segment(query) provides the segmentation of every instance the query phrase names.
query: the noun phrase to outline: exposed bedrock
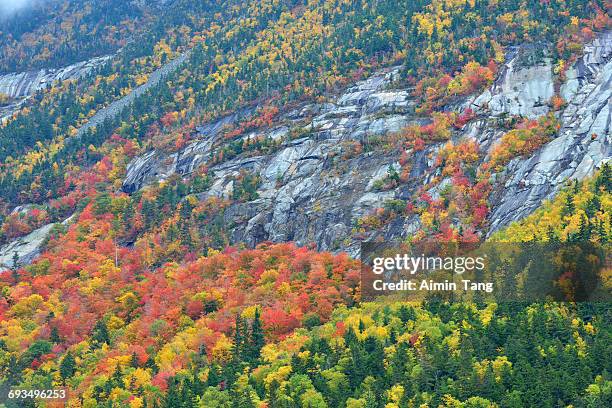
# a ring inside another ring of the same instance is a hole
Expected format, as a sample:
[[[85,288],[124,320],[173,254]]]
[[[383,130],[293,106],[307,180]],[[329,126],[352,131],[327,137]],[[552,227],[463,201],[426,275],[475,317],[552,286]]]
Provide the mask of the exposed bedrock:
[[[538,208],[543,200],[552,198],[568,179],[581,179],[592,174],[599,167],[610,158],[612,151],[611,145],[612,69],[612,31],[601,37],[585,48],[585,53],[568,73],[568,80],[561,86],[561,94],[568,104],[560,116],[562,127],[557,137],[529,158],[513,160],[501,176],[502,183],[498,187],[496,194],[492,198],[491,233],[513,221],[525,217]]]
[[[243,136],[249,138],[262,136],[281,141],[279,148],[264,156],[250,157],[247,152],[209,169],[215,173],[212,187],[201,198],[209,196],[231,197],[235,178],[242,172],[261,176],[257,199],[247,202],[233,202],[225,212],[226,224],[232,232],[232,240],[253,245],[264,240],[281,241],[291,240],[303,244],[314,242],[321,250],[345,250],[358,255],[358,242],[354,233],[359,219],[395,199],[408,199],[426,182],[436,175],[434,160],[439,144],[417,153],[411,153],[412,169],[407,183],[385,191],[384,181],[391,167],[396,168],[400,152],[375,147],[372,142],[375,138],[395,133],[410,123],[421,123],[425,120],[416,116],[410,89],[398,86],[399,67],[379,72],[347,89],[342,94],[323,103],[309,104],[282,114],[272,127]],[[563,126],[557,137],[529,158],[513,160],[498,176],[491,200],[490,230],[495,230],[534,211],[544,199],[551,198],[568,179],[588,176],[610,156],[610,88],[612,72],[612,33],[607,33],[585,48],[584,56],[570,69],[560,92],[569,103],[560,115]],[[481,117],[454,134],[453,139],[474,138],[485,152],[493,146],[505,132],[497,126],[499,118],[509,115],[520,115],[534,118],[549,112],[548,102],[554,94],[554,77],[550,60],[540,48],[531,46],[510,50],[508,60],[493,86],[482,94],[466,99],[459,107],[474,109]],[[236,123],[251,111],[241,111],[197,129],[196,139],[178,153],[170,154],[152,150],[129,163],[123,190],[130,193],[173,174],[187,176],[210,158],[222,141],[220,131],[225,125]],[[358,237],[363,239],[405,237],[420,228],[417,220],[399,218]],[[360,141],[364,150],[351,153],[353,141]]]
[[[10,103],[6,106],[0,106],[0,118],[8,116],[20,108],[26,99],[37,91],[51,85],[55,82],[60,81],[78,79],[88,74],[91,70],[107,61],[111,56],[104,56],[85,61],[79,62],[63,68],[55,69],[44,69],[36,71],[32,71],[0,75],[0,94],[8,95]]]

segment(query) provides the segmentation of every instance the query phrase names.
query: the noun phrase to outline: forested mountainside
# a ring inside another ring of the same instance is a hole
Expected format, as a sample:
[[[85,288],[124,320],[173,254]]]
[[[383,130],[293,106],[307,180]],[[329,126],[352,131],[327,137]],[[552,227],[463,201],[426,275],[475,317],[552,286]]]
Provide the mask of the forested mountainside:
[[[0,8],[0,73],[22,72],[37,69],[58,68],[91,58],[113,53],[133,39],[134,34],[144,33],[144,27],[149,27],[153,20],[153,16],[164,1],[71,0],[34,0],[30,1],[16,1]]]
[[[387,0],[97,1],[36,2],[2,18],[0,44],[0,188],[0,389],[68,387],[68,406],[253,407],[437,407],[606,406],[612,400],[609,312],[607,304],[516,304],[361,302],[359,244],[367,240],[512,241],[589,241],[605,244],[610,240],[612,32],[610,0]],[[30,400],[7,406],[44,404]]]

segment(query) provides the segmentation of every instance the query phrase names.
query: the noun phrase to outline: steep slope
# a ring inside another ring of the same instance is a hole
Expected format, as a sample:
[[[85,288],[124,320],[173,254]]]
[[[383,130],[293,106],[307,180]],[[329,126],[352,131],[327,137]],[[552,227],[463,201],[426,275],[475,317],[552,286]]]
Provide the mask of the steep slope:
[[[69,406],[299,408],[326,407],[393,408],[425,404],[454,407],[594,405],[610,399],[608,305],[450,305],[433,300],[417,306],[361,303],[359,241],[401,238],[476,241],[513,219],[516,207],[521,217],[560,188],[564,179],[586,176],[609,157],[609,74],[610,0],[306,0],[193,0],[121,2],[117,14],[96,18],[83,28],[118,34],[108,40],[81,33],[79,6],[96,2],[67,0],[62,15],[37,31],[28,25],[10,28],[34,34],[35,52],[48,43],[45,34],[60,27],[62,35],[34,64],[0,49],[0,59],[18,67],[68,65],[79,55],[121,49],[109,63],[77,83],[60,83],[29,98],[21,112],[0,127],[0,259],[10,271],[0,271],[0,399],[9,388],[69,389]],[[531,217],[497,234],[495,239],[605,241],[610,239],[610,167],[604,165],[596,178],[564,190]],[[518,181],[515,197],[504,191],[521,169],[535,182],[530,166],[544,172],[543,163],[552,163],[548,182],[532,188]],[[143,20],[122,8],[142,7],[157,2],[165,7],[132,32],[130,22]],[[106,22],[126,18],[128,31],[117,32]],[[25,34],[15,50],[29,45]],[[564,148],[549,150],[561,138]]]
[[[220,164],[209,166],[214,177],[211,188],[201,195],[202,199],[213,196],[230,199],[238,195],[238,179],[243,172],[258,177],[257,199],[232,205],[226,212],[226,222],[235,226],[232,232],[233,242],[244,242],[252,245],[265,240],[283,241],[292,240],[299,243],[316,242],[324,249],[338,249],[342,240],[350,234],[351,225],[356,218],[373,209],[385,200],[393,198],[393,192],[373,192],[372,179],[385,177],[387,168],[398,159],[391,154],[376,150],[365,154],[354,150],[371,137],[382,136],[401,129],[413,119],[409,93],[405,90],[386,89],[398,74],[398,69],[381,73],[356,85],[337,99],[325,104],[307,105],[281,116],[274,127],[245,135],[240,142],[248,145],[262,139],[274,144],[272,155],[252,156],[248,152]],[[197,140],[178,152],[170,155],[155,151],[136,159],[129,165],[123,187],[125,191],[134,192],[144,185],[175,173],[186,176],[208,161],[223,140],[223,135],[219,132],[224,122],[237,121],[235,116],[199,129]]]
[[[395,84],[399,69],[380,72],[325,103],[305,105],[280,115],[273,125],[244,135],[238,142],[245,146],[242,154],[218,164],[211,160],[223,147],[222,125],[239,125],[241,115],[228,117],[200,129],[194,141],[172,155],[156,150],[134,159],[128,166],[122,190],[131,193],[153,182],[164,179],[175,173],[185,177],[206,162],[213,177],[212,186],[201,198],[215,196],[228,199],[236,198],[237,180],[245,173],[257,178],[256,196],[246,202],[235,202],[225,210],[225,222],[232,227],[232,241],[253,244],[267,240],[278,241],[294,240],[299,243],[315,242],[323,250],[350,250],[356,255],[355,239],[383,236],[389,239],[407,237],[419,228],[414,216],[403,214],[404,207],[415,200],[425,184],[433,196],[439,189],[434,185],[450,183],[450,177],[429,186],[442,170],[436,159],[446,141],[434,143],[422,151],[412,151],[410,172],[399,183],[400,151],[390,147],[400,131],[412,124],[430,123],[414,113],[415,102],[410,88],[398,88]],[[490,203],[490,228],[482,228],[485,235],[531,213],[546,199],[551,198],[568,179],[583,179],[609,159],[611,150],[610,117],[610,97],[612,78],[612,32],[607,32],[585,47],[584,54],[569,71],[560,89],[568,105],[556,114],[562,127],[555,138],[528,158],[515,157],[494,179]],[[490,160],[491,152],[507,132],[502,121],[515,115],[538,119],[551,111],[550,102],[558,86],[549,57],[538,61],[534,56],[547,48],[526,46],[511,50],[506,64],[495,83],[481,95],[457,104],[464,113],[470,108],[475,118],[461,129],[455,129],[451,138],[455,145],[472,140],[480,146],[481,156],[478,168]],[[378,208],[398,207],[399,215],[380,230],[364,234],[353,234],[360,222]],[[261,142],[270,143],[272,152],[266,155],[252,155],[248,145]]]
[[[8,74],[0,76],[0,93],[7,95],[10,98],[18,98],[28,96],[41,89],[52,85],[54,81],[59,81],[73,79],[77,79],[88,73],[91,69],[104,62],[109,57],[100,57],[91,60],[77,63],[63,68]]]
[[[420,151],[413,151],[408,173],[402,175],[401,155],[394,142],[407,126],[428,124],[428,120],[416,114],[412,88],[397,88],[399,67],[380,72],[322,104],[308,104],[280,114],[271,126],[246,133],[237,143],[245,146],[241,154],[217,164],[213,159],[225,146],[224,136],[229,126],[238,127],[256,112],[249,108],[198,128],[194,140],[174,154],[155,149],[135,159],[128,165],[122,189],[130,194],[174,174],[189,178],[203,165],[207,165],[212,178],[209,190],[198,195],[201,200],[216,197],[232,201],[223,214],[225,225],[231,225],[230,242],[253,246],[262,241],[316,243],[320,250],[346,250],[358,256],[358,241],[380,236],[390,239],[408,237],[421,228],[420,214],[407,213],[405,207],[418,201],[418,195],[425,190],[435,198],[450,182],[450,177],[440,178],[439,152],[446,142],[437,142]],[[607,32],[586,46],[584,54],[568,72],[560,90],[568,99],[567,107],[557,113],[563,126],[557,137],[529,158],[514,158],[494,179],[490,203],[490,226],[482,229],[485,236],[537,209],[543,200],[550,198],[570,179],[588,176],[610,157],[610,131],[609,118],[612,33]],[[533,64],[534,47],[518,47],[510,51],[508,62],[491,88],[482,94],[457,104],[460,110],[473,109],[475,118],[462,129],[454,129],[452,138],[455,144],[474,139],[481,147],[481,164],[490,160],[490,153],[506,132],[499,120],[518,114],[535,118],[547,113],[555,81],[549,59]],[[76,134],[81,135],[90,127],[112,118],[133,100],[187,60],[188,52],[172,61],[151,75],[146,83],[94,115]],[[241,197],[244,175],[253,176],[255,192],[247,198]],[[270,144],[270,153],[254,155],[251,146],[263,143]],[[8,263],[13,255],[5,251]]]
[[[0,8],[0,74],[35,71],[41,69],[59,69],[79,62],[114,53],[128,42],[132,36],[150,26],[153,12],[158,1],[143,2],[108,0],[86,1],[80,0],[33,0],[29,1],[9,2],[8,8],[14,5],[14,10],[10,13]]]
[[[9,243],[4,246],[0,247],[0,272],[4,272],[22,266],[28,265],[40,255],[43,244],[55,224],[48,224],[32,232]]]
[[[580,180],[589,175],[604,162],[608,161],[612,154],[612,32],[608,32],[587,46],[584,54],[567,73],[567,81],[562,84],[559,92],[568,105],[560,114],[562,126],[558,136],[530,158],[512,160],[500,178],[500,190],[492,196],[491,232],[531,213],[541,204],[542,200],[551,198],[567,180]],[[550,77],[542,76],[534,79],[541,84],[546,83],[553,85]],[[529,84],[516,80],[515,87],[530,90]],[[547,66],[547,74],[552,67]]]
[[[474,172],[491,160],[491,153],[508,131],[504,121],[516,114],[537,119],[551,110],[549,103],[556,87],[569,99],[566,107],[556,113],[563,126],[554,139],[528,158],[516,157],[490,179],[492,190],[488,204],[490,225],[480,223],[475,230],[478,234],[489,235],[510,222],[524,217],[538,208],[542,201],[551,197],[571,178],[583,179],[610,157],[609,101],[612,34],[608,31],[586,46],[583,56],[566,73],[567,79],[559,86],[549,59],[534,57],[546,53],[546,47],[522,46],[509,49],[508,59],[494,84],[481,95],[456,100],[451,108],[471,113],[472,119],[462,128],[455,125],[442,141],[432,140],[424,149],[415,149],[399,143],[410,126],[427,127],[432,121],[415,112],[414,88],[398,84],[400,67],[383,70],[322,103],[304,104],[279,114],[271,124],[247,132],[231,143],[243,152],[219,162],[218,157],[226,151],[228,129],[239,129],[262,109],[244,109],[211,123],[197,127],[192,141],[175,153],[154,150],[134,159],[128,166],[121,190],[131,194],[150,184],[166,179],[174,174],[189,179],[205,164],[211,177],[209,189],[198,194],[200,201],[216,197],[230,202],[222,211],[229,243],[244,243],[251,246],[264,241],[294,241],[299,244],[315,243],[320,250],[346,250],[357,257],[360,240],[381,237],[391,239],[411,237],[416,231],[423,230],[422,213],[408,210],[411,206],[420,206],[422,192],[437,200],[452,184],[452,175],[446,174],[442,158],[448,138],[455,144],[477,143],[480,151]],[[188,59],[190,54],[185,53],[152,74],[146,83],[95,114],[76,134],[81,135],[90,128],[116,116],[121,110]],[[458,218],[451,221],[458,228],[470,228]],[[265,155],[257,152],[261,145],[268,146]],[[245,195],[245,188],[254,190]]]
[[[0,107],[0,120],[12,114],[19,109],[28,97],[37,91],[53,85],[55,81],[77,80],[88,74],[94,69],[107,61],[111,57],[99,57],[90,60],[81,62],[57,69],[47,69],[2,75],[0,75],[0,95],[5,95],[8,99],[8,103]]]
[[[583,182],[575,181],[565,188],[551,200],[546,201],[532,214],[492,234],[490,238],[492,241],[515,242],[550,240],[573,241],[585,241],[591,239],[603,243],[609,242],[611,237],[612,207],[612,168],[609,163],[605,163],[594,178],[587,179]]]
[[[156,86],[170,74],[177,70],[189,57],[191,53],[188,51],[173,59],[156,70],[149,75],[146,82],[130,91],[127,95],[110,103],[109,105],[99,110],[82,126],[78,129],[75,135],[77,137],[81,136],[90,129],[101,125],[106,121],[112,121],[127,107],[131,105],[134,101],[150,89]]]

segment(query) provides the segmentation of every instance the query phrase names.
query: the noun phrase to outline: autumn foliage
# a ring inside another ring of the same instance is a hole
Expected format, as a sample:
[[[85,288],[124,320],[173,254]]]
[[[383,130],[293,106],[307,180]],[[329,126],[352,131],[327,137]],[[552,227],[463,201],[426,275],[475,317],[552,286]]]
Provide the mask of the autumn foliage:
[[[5,346],[3,353],[33,367],[57,372],[62,357],[69,349],[82,363],[76,367],[80,374],[78,393],[86,392],[97,376],[111,374],[116,368],[128,366],[135,354],[144,378],[163,388],[167,385],[154,379],[166,378],[190,366],[192,353],[206,353],[211,360],[223,359],[222,346],[233,333],[233,323],[237,314],[252,320],[254,308],[259,309],[266,339],[270,341],[281,339],[303,324],[305,318],[326,322],[337,304],[353,304],[358,298],[358,264],[344,255],[335,256],[328,253],[318,253],[290,244],[263,244],[252,250],[227,249],[222,252],[210,250],[208,256],[184,263],[170,262],[155,271],[147,269],[139,249],[117,249],[108,234],[109,224],[107,217],[93,219],[90,205],[64,236],[51,242],[49,251],[33,265],[19,272],[19,283],[13,282],[10,274],[3,275],[0,336]],[[26,361],[25,352],[37,342],[47,342],[52,345],[47,354]],[[154,361],[155,371],[144,367],[146,361]],[[27,331],[22,326],[25,321],[29,322]]]
[[[495,62],[492,59],[487,66],[482,66],[476,62],[471,62],[465,65],[462,70],[455,75],[444,74],[438,77],[427,77],[421,80],[417,83],[413,94],[421,101],[418,112],[423,113],[429,113],[447,104],[457,97],[469,95],[482,90],[493,82],[497,69]]]
[[[549,114],[537,119],[526,119],[519,123],[516,128],[506,133],[495,146],[491,153],[488,168],[498,171],[514,157],[528,155],[536,150],[550,140],[557,133],[561,126],[558,120],[553,114]]]

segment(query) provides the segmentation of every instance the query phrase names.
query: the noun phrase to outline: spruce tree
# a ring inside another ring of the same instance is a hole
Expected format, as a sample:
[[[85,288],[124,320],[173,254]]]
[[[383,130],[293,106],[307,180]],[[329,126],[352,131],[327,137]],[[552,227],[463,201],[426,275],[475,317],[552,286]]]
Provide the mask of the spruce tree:
[[[244,332],[243,322],[241,316],[237,313],[235,321],[234,340],[233,344],[234,350],[234,357],[239,359],[243,358],[244,350],[245,337],[247,333]]]
[[[164,406],[167,408],[181,408],[181,404],[177,381],[174,377],[168,380],[168,389],[166,397]]]
[[[135,368],[139,367],[139,363],[138,358],[135,352],[133,352],[131,357],[130,364],[131,366]]]
[[[252,323],[251,330],[251,336],[250,340],[251,344],[251,353],[250,357],[252,361],[256,361],[259,359],[261,351],[265,343],[263,328],[261,322],[259,308],[257,308],[255,312],[254,319]]]
[[[18,282],[20,278],[20,275],[18,271],[20,267],[19,258],[18,252],[14,252],[13,254],[11,271],[14,282]]]
[[[585,242],[590,240],[591,234],[591,226],[586,216],[582,215],[581,220],[580,218],[579,230],[577,236],[577,240],[581,242]]]
[[[50,335],[50,341],[56,344],[58,344],[62,341],[59,335],[59,333],[57,327],[53,326],[55,327],[52,327]]]
[[[110,337],[106,323],[103,319],[99,319],[94,328],[92,336],[92,340],[97,342],[100,344],[110,344]]]
[[[562,216],[564,217],[573,215],[575,211],[574,198],[574,194],[568,192],[567,196],[566,194],[566,199],[564,207],[562,210]]]
[[[595,192],[599,192],[602,189],[607,192],[612,191],[612,170],[609,164],[605,163],[595,181]]]
[[[62,381],[65,385],[65,380],[66,380],[72,377],[76,371],[76,362],[74,357],[70,351],[68,351],[62,360],[60,364],[59,370]]]

